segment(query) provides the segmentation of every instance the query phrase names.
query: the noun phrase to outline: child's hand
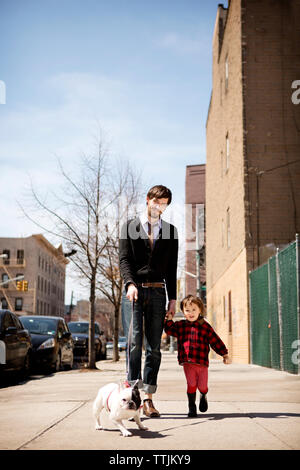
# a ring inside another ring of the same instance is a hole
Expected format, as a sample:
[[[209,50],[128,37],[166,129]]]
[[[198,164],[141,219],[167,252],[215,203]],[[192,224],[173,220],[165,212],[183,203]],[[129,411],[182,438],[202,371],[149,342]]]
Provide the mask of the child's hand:
[[[223,363],[226,364],[230,364],[230,362],[231,362],[228,354],[227,354],[223,356]]]
[[[173,315],[171,313],[167,312],[165,316],[165,320],[167,321],[168,320],[172,320],[173,319]]]

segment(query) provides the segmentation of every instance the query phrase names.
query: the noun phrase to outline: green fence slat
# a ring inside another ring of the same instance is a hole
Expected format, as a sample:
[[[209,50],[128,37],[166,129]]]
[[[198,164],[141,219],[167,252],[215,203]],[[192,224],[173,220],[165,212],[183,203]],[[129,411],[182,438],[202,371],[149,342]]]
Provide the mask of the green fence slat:
[[[293,352],[292,345],[294,341],[298,339],[297,299],[297,282],[296,259],[296,243],[293,243],[278,254],[279,261],[282,307],[282,322],[283,362],[283,369],[292,373],[298,373],[298,365],[292,362],[292,356]]]
[[[277,281],[276,272],[276,257],[274,256],[269,259],[268,263],[269,285],[269,309],[270,331],[271,363],[271,367],[275,369],[280,369],[280,338],[279,334],[278,301]]]
[[[269,320],[268,280],[268,265],[266,264],[250,273],[251,293],[251,350],[252,362],[255,364],[267,367],[271,367],[270,337]]]
[[[277,369],[282,369],[288,372],[298,374],[300,365],[293,360],[294,346],[299,338],[299,316],[297,284],[297,255],[296,242],[293,242],[268,260],[268,262],[249,273],[250,293],[250,311],[251,357],[254,364]]]

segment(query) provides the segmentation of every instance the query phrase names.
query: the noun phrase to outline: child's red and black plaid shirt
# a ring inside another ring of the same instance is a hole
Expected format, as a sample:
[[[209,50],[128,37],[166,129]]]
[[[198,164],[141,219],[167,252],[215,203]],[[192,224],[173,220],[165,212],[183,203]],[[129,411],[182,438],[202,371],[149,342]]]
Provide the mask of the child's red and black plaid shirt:
[[[222,356],[229,353],[225,345],[208,322],[204,320],[192,322],[185,320],[174,322],[170,320],[164,322],[164,327],[166,334],[177,337],[178,349],[178,360],[179,364],[190,363],[202,364],[208,367],[209,363],[208,355],[209,353],[210,347],[218,354]]]

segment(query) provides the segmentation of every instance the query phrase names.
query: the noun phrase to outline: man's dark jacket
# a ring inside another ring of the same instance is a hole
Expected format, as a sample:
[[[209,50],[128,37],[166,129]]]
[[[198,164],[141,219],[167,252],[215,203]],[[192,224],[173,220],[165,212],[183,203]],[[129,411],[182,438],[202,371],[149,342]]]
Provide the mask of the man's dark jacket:
[[[140,218],[130,220],[124,224],[121,231],[119,255],[121,275],[122,275],[126,289],[129,283],[133,283],[136,285],[143,282],[161,282],[165,281],[169,300],[176,299],[176,290],[178,247],[178,234],[175,226],[162,220],[160,231],[152,250],[148,236],[142,226]]]

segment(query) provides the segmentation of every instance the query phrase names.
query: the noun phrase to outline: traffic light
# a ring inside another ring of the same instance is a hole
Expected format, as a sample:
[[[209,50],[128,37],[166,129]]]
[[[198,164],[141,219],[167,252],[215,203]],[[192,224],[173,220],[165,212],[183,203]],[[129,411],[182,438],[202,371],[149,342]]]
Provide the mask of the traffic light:
[[[23,289],[21,290],[25,291],[28,291],[28,281],[23,281]]]
[[[22,291],[23,289],[23,281],[17,281],[17,289],[18,291]]]

